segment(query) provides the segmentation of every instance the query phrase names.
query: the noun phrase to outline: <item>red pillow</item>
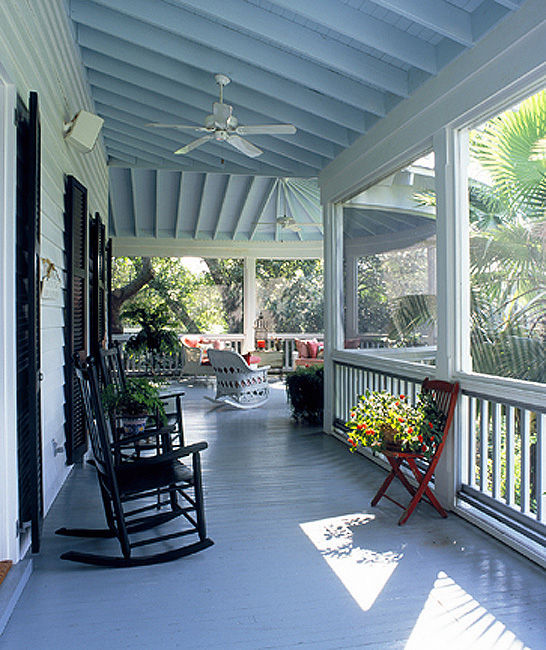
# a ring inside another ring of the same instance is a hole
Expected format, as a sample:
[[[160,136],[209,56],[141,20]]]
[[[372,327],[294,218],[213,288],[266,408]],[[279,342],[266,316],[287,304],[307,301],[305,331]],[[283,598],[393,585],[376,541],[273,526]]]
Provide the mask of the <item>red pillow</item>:
[[[307,356],[312,359],[317,358],[317,357],[319,346],[318,342],[315,340],[311,341],[308,341],[306,345],[307,345]]]
[[[261,361],[261,357],[252,355],[251,352],[249,352],[243,355],[242,355],[245,361],[248,365],[253,364],[257,364]]]
[[[295,345],[300,359],[302,359],[307,358],[308,352],[307,346],[306,342],[298,339],[295,340]]]

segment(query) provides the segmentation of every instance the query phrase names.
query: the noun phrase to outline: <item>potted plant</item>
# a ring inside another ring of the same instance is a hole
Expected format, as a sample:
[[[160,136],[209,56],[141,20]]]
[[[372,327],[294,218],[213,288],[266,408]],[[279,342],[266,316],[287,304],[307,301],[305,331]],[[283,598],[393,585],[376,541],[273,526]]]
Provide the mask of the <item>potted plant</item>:
[[[321,423],[323,417],[324,399],[323,366],[303,366],[287,376],[286,385],[289,403],[291,407],[293,417],[307,421],[313,424]]]
[[[132,435],[142,432],[145,428],[148,417],[156,416],[163,425],[167,422],[163,403],[160,398],[158,389],[145,378],[128,378],[124,388],[118,387],[113,384],[106,386],[102,393],[102,399],[104,407],[113,418],[120,417],[125,433]]]
[[[429,458],[433,455],[442,438],[446,416],[438,407],[431,392],[418,394],[416,405],[412,405],[404,394],[396,395],[387,392],[369,391],[360,396],[357,405],[351,410],[350,419],[346,424],[349,430],[348,441],[353,452],[360,445],[379,450],[394,450],[417,453]]]
[[[158,358],[175,354],[181,351],[182,347],[177,333],[168,327],[171,325],[168,309],[161,305],[157,307],[145,308],[138,306],[132,306],[124,310],[124,316],[138,322],[142,329],[129,338],[125,346],[125,352],[131,355],[137,355],[149,353]],[[153,362],[150,371],[153,372]]]

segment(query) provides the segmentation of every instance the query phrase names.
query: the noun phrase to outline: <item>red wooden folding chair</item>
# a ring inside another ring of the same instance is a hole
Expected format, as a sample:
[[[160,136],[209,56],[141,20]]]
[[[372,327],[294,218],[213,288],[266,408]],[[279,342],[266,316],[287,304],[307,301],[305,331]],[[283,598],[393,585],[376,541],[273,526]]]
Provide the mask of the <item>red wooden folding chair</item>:
[[[435,453],[429,461],[428,468],[424,474],[417,466],[416,459],[423,458],[422,454],[386,450],[382,452],[386,457],[392,469],[370,504],[374,507],[383,496],[405,510],[399,520],[399,525],[404,524],[415,509],[417,505],[422,498],[429,503],[445,518],[447,514],[434,495],[428,485],[432,477],[445,445],[448,433],[452,422],[459,389],[458,382],[453,383],[437,380],[430,380],[426,378],[422,385],[422,392],[431,392],[438,406],[447,416],[441,441],[437,447]],[[407,507],[386,494],[387,490],[396,475],[412,497]],[[401,464],[406,461],[414,475],[418,485],[415,489],[401,469]]]

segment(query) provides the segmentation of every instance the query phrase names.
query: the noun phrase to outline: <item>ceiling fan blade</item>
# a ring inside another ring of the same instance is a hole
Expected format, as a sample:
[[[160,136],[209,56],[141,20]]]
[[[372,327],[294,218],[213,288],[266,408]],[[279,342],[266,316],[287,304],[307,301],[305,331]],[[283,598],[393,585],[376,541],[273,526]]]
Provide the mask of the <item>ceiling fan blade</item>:
[[[256,157],[262,154],[263,151],[248,141],[242,138],[238,135],[230,135],[226,137],[227,142],[246,155],[250,157]]]
[[[207,131],[211,130],[205,127],[186,125],[168,124],[156,123],[148,123],[144,125],[147,127],[160,128],[171,128],[179,130],[191,130],[199,132]]]
[[[173,153],[175,154],[186,154],[208,141],[215,137],[211,134],[201,137],[180,148]]]
[[[295,134],[297,130],[296,127],[290,124],[273,124],[269,125],[238,126],[235,130],[237,134],[242,135],[275,134]]]

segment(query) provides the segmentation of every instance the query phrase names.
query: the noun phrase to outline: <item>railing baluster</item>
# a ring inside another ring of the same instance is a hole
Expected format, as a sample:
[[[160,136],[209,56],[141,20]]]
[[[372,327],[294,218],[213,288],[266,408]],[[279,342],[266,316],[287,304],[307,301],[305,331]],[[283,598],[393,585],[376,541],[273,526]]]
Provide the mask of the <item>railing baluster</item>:
[[[506,408],[506,504],[510,506],[515,506],[515,411],[513,406],[507,405]]]
[[[468,419],[467,423],[468,429],[468,460],[469,470],[468,477],[469,485],[476,488],[476,446],[477,442],[476,429],[476,399],[473,397],[468,397]]]
[[[488,402],[482,398],[480,401],[480,490],[487,493],[489,492],[488,487],[488,406]]]
[[[491,404],[492,408],[492,436],[493,440],[492,457],[492,497],[499,500],[501,496],[501,406],[498,402],[494,402]]]
[[[546,456],[546,414],[536,412],[537,424],[536,462],[536,489],[537,511],[537,520],[543,523],[546,522]]]
[[[521,443],[521,476],[520,499],[520,510],[527,515],[530,511],[530,412],[526,409],[520,409],[521,421],[520,427]]]

